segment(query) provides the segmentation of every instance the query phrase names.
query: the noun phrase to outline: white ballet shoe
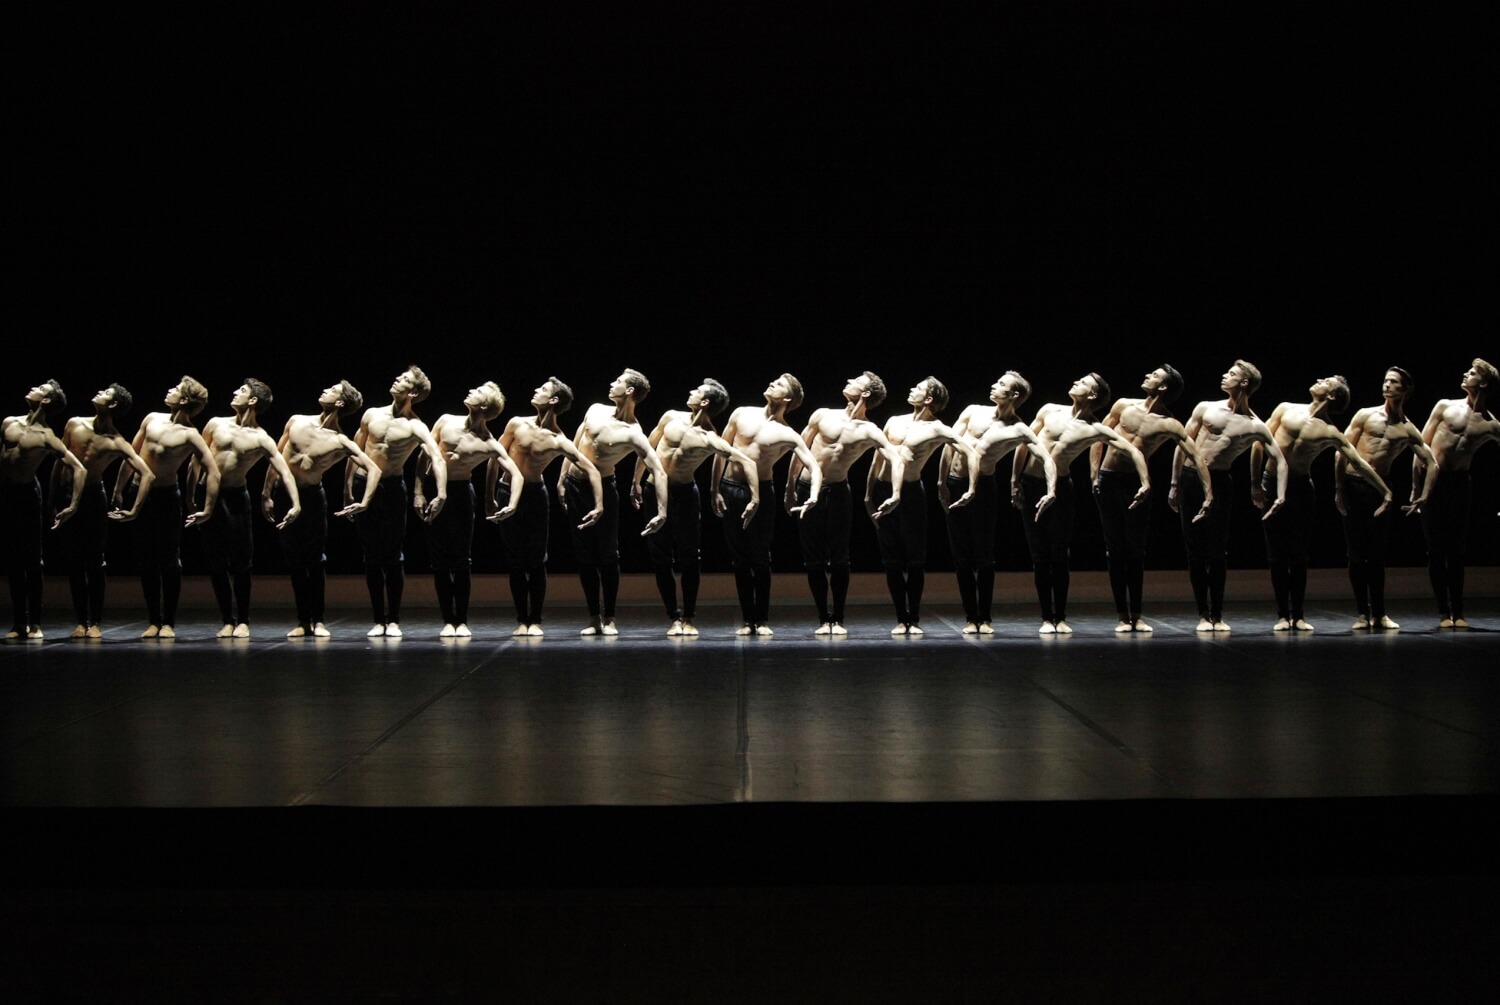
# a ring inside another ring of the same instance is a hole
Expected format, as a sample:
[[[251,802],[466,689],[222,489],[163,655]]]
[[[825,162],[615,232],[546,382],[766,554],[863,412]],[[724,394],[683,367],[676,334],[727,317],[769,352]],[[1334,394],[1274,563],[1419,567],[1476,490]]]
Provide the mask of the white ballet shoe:
[[[921,636],[925,634],[924,630],[917,624],[910,624],[907,633],[910,636]]]
[[[456,636],[456,631],[454,627],[451,623],[445,623],[439,633],[439,637],[446,637],[450,638]]]
[[[241,623],[235,626],[233,633],[233,637],[237,639],[248,639],[250,636],[250,630],[248,624]]]
[[[974,622],[966,622],[960,632],[965,635],[969,635],[978,634],[980,630],[978,624]]]
[[[978,627],[979,633],[983,635],[994,635],[994,630],[990,623],[991,622],[981,622]]]
[[[542,626],[539,624],[532,624],[527,626],[526,636],[531,637],[540,637],[544,636],[544,632]]]
[[[613,619],[602,623],[602,634],[606,636],[619,636],[619,631]]]
[[[835,636],[847,636],[848,632],[841,622],[833,622],[830,626],[830,635]]]
[[[1273,627],[1273,632],[1281,632],[1290,631],[1293,626],[1292,622],[1288,619],[1284,618],[1280,618],[1275,623]]]
[[[1058,634],[1072,634],[1073,630],[1065,620],[1061,620],[1056,623],[1055,629]]]
[[[467,638],[472,637],[472,633],[466,623],[459,623],[455,628],[455,636],[462,638]]]
[[[756,626],[755,633],[758,637],[767,638],[771,637],[775,634],[769,625],[762,624]]]
[[[313,636],[320,638],[327,638],[331,636],[331,633],[324,623],[320,622],[313,625]]]
[[[382,624],[374,624],[367,632],[367,637],[380,637],[385,635],[387,630],[386,625]]]
[[[1294,621],[1292,626],[1294,630],[1299,631],[1311,632],[1314,631],[1314,627],[1304,619],[1299,618]]]
[[[232,638],[234,633],[234,625],[230,624],[223,624],[216,634],[216,638],[222,639],[225,638]]]
[[[159,637],[161,630],[159,626],[153,625],[149,625],[140,636],[141,639],[153,639]]]
[[[392,637],[399,638],[404,635],[398,624],[392,621],[385,626],[385,633],[386,637]]]
[[[682,623],[681,635],[687,637],[695,637],[700,634],[699,630],[689,621],[685,620]]]
[[[1388,616],[1382,616],[1379,620],[1378,627],[1387,630],[1397,630],[1401,627]]]
[[[1056,628],[1052,622],[1048,621],[1043,621],[1038,629],[1038,633],[1044,635],[1052,635],[1056,634]]]

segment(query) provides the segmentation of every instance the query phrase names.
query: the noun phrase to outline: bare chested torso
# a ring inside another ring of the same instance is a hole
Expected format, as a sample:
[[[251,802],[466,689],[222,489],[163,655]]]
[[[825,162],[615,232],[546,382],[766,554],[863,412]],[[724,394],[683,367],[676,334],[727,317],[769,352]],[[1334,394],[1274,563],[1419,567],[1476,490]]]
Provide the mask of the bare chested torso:
[[[6,417],[0,425],[0,481],[16,484],[32,481],[44,460],[50,456],[58,456],[67,448],[46,423],[31,423],[26,416]]]
[[[446,463],[446,477],[451,482],[464,482],[470,479],[474,471],[503,452],[499,441],[486,426],[472,427],[466,414],[444,414],[433,424],[432,432]]]
[[[1345,440],[1341,431],[1322,418],[1314,414],[1308,404],[1287,402],[1279,406],[1273,418],[1273,434],[1292,475],[1305,476],[1310,472],[1313,461],[1324,452],[1337,446]]]
[[[825,408],[813,412],[803,437],[826,485],[847,480],[849,471],[855,461],[869,451],[889,444],[881,430],[870,420],[851,416],[844,410]],[[809,477],[804,470],[803,481]]]
[[[559,456],[563,455],[571,442],[559,431],[543,427],[535,417],[518,416],[508,422],[502,441],[508,445],[509,456],[521,472],[526,482],[537,483],[542,482],[546,468]]]
[[[260,461],[276,454],[276,443],[262,427],[241,425],[232,417],[219,416],[209,420],[202,435],[213,453],[219,468],[221,489],[238,489],[244,487],[249,473]]]
[[[1033,421],[1032,429],[1043,447],[1051,456],[1058,471],[1064,474],[1073,462],[1095,443],[1110,441],[1114,436],[1116,448],[1124,446],[1126,441],[1114,434],[1088,413],[1076,413],[1071,405],[1049,404],[1041,407]],[[1028,453],[1025,457],[1024,474],[1030,477],[1044,477],[1044,468],[1036,458]]]
[[[423,445],[431,436],[430,430],[420,418],[393,414],[391,405],[373,407],[365,413],[356,441],[381,471],[383,477],[400,476],[413,452]]]
[[[1469,470],[1476,452],[1487,443],[1500,441],[1500,422],[1487,410],[1475,407],[1465,398],[1438,401],[1428,423],[1430,435],[1427,441],[1441,471],[1453,472]]]
[[[1423,446],[1421,432],[1404,413],[1393,417],[1383,405],[1361,409],[1356,412],[1345,432],[1362,458],[1384,477],[1388,477],[1393,463],[1408,449]]]
[[[663,467],[671,484],[687,484],[694,481],[698,469],[704,462],[720,453],[726,442],[712,430],[696,424],[693,414],[687,411],[669,410],[663,414],[659,428],[661,433],[656,445],[657,456]]]
[[[986,477],[995,474],[1000,461],[1012,451],[1039,442],[1027,423],[1013,412],[1005,417],[998,416],[996,407],[983,405],[967,406],[953,427],[956,433],[968,443],[979,460],[979,473]],[[954,451],[950,454],[947,475],[967,476],[968,462],[963,452]]]
[[[282,454],[294,478],[301,486],[318,486],[328,471],[337,464],[360,452],[356,444],[323,415],[295,415],[290,418],[283,434],[284,442]]]
[[[1257,442],[1263,442],[1271,438],[1263,421],[1251,414],[1243,414],[1234,410],[1225,401],[1206,401],[1199,404],[1189,424],[1189,431],[1196,424],[1197,430],[1194,443],[1210,470],[1228,471],[1235,460]]]
[[[643,443],[649,450],[649,444],[645,444],[645,436],[638,422],[619,418],[615,406],[600,403],[589,406],[574,441],[580,452],[605,476],[612,474],[619,462],[632,453],[641,453]]]
[[[106,471],[119,459],[136,457],[135,452],[127,439],[116,431],[95,432],[96,417],[82,416],[69,419],[65,427],[64,443],[83,465],[86,472],[86,485],[91,487],[100,484]]]
[[[1164,444],[1182,442],[1185,438],[1184,425],[1173,416],[1154,412],[1148,409],[1146,399],[1118,399],[1110,416],[1119,420],[1113,427],[1148,459]],[[1111,445],[1106,448],[1101,464],[1102,470],[1117,471],[1129,468],[1132,464],[1128,457]]]
[[[143,418],[135,440],[139,443],[138,453],[159,483],[173,480],[186,461],[199,452],[204,444],[201,434],[186,420],[179,421],[173,414],[165,412],[151,412]]]
[[[898,415],[887,421],[883,431],[888,441],[900,449],[904,463],[903,481],[909,484],[921,479],[923,469],[933,454],[946,445],[953,445],[958,439],[952,428],[934,418],[919,419],[911,415]],[[873,461],[875,478],[882,481],[891,481],[891,472],[882,457]]]
[[[753,463],[755,472],[746,471],[745,466],[734,460],[727,461],[723,477],[742,482],[772,480],[774,466],[782,457],[804,445],[802,439],[782,417],[769,415],[766,408],[746,406],[734,410],[725,426],[725,439]]]

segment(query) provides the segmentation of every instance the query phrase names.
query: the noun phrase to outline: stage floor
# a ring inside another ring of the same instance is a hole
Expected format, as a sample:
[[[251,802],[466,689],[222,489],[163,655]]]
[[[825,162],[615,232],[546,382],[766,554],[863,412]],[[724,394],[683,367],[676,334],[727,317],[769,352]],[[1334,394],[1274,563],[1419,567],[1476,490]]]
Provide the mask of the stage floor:
[[[622,609],[618,639],[580,639],[577,610],[560,607],[545,639],[517,641],[492,621],[466,642],[442,640],[418,617],[401,640],[366,639],[363,611],[339,610],[332,640],[287,641],[267,622],[250,642],[218,641],[201,615],[170,643],[136,641],[140,624],[118,624],[98,643],[53,640],[0,647],[1,782],[12,848],[1,885],[14,1000],[414,1001],[1193,1001],[1458,1000],[1461,986],[1492,974],[1497,880],[1491,825],[1500,787],[1500,620],[1482,603],[1469,632],[1438,631],[1414,602],[1395,608],[1402,632],[1355,635],[1341,606],[1314,608],[1315,634],[1275,636],[1262,605],[1231,606],[1229,636],[1197,636],[1189,608],[1162,606],[1152,636],[1115,636],[1109,607],[1077,606],[1070,638],[1039,638],[1029,607],[1004,607],[993,638],[962,637],[952,607],[933,606],[922,638],[891,639],[884,607],[855,607],[848,637],[825,641],[783,616],[772,640],[734,638],[730,608],[707,609],[697,640],[668,640],[654,606]]]
[[[994,637],[961,636],[957,610],[939,605],[926,614],[924,637],[890,637],[891,617],[875,604],[853,608],[847,638],[817,638],[786,609],[771,640],[736,638],[731,607],[705,610],[697,639],[668,639],[655,607],[622,608],[618,638],[579,638],[580,611],[559,607],[544,639],[512,638],[508,623],[478,623],[470,640],[438,639],[428,612],[414,612],[403,639],[365,638],[366,616],[354,609],[334,611],[332,640],[286,640],[284,624],[258,623],[252,640],[216,640],[217,623],[196,614],[173,642],[138,642],[141,623],[112,625],[102,641],[49,640],[0,646],[0,802],[12,806],[147,806],[151,807],[676,805],[757,802],[911,802],[1469,795],[1500,792],[1500,620],[1481,608],[1468,631],[1442,631],[1414,604],[1391,612],[1406,625],[1400,632],[1352,633],[1348,613],[1334,606],[1310,610],[1314,634],[1273,634],[1263,605],[1230,605],[1230,635],[1198,635],[1190,608],[1166,606],[1153,616],[1154,635],[1115,635],[1112,611],[1100,604],[1076,608],[1071,637],[1039,637],[1029,607],[1002,608]]]

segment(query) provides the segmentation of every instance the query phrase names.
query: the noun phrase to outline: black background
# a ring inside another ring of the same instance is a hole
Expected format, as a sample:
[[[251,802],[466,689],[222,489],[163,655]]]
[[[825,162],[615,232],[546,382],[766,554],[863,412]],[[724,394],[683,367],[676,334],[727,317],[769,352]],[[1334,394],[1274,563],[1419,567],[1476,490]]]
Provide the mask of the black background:
[[[138,397],[126,431],[185,372],[207,383],[216,415],[246,373],[274,387],[273,431],[335,379],[349,378],[373,405],[407,362],[423,365],[436,386],[423,417],[457,410],[468,386],[496,378],[522,411],[528,391],[552,373],[594,402],[624,365],[645,370],[654,387],[640,414],[648,427],[706,374],[721,378],[742,405],[784,369],[803,379],[811,408],[838,404],[843,379],[868,367],[886,378],[893,397],[874,417],[896,414],[905,389],[930,373],[947,382],[957,407],[979,401],[1004,369],[1026,372],[1040,402],[1062,400],[1073,377],[1097,369],[1123,394],[1163,359],[1187,375],[1182,417],[1239,355],[1266,373],[1254,404],[1263,416],[1329,371],[1348,376],[1358,405],[1377,403],[1381,371],[1395,361],[1417,374],[1412,413],[1420,424],[1438,396],[1453,395],[1473,355],[1494,356],[1493,78],[1487,19],[1340,3],[1308,12],[1177,5],[1055,4],[1044,9],[739,5],[514,6],[479,20],[397,5],[111,8],[24,32],[13,70],[11,260],[4,281],[12,393],[55,375],[81,413],[92,391],[118,379]],[[1264,561],[1242,477],[1232,556],[1237,565]],[[1153,565],[1178,565],[1181,549],[1160,499]],[[1342,564],[1338,521],[1326,504],[1314,564]],[[1103,564],[1096,522],[1084,508],[1074,565]],[[1017,527],[1002,528],[1002,568],[1027,567]],[[1395,543],[1397,562],[1421,561],[1421,535],[1409,525]],[[332,571],[356,569],[357,546],[335,534]],[[857,521],[855,566],[873,567],[873,533]],[[495,534],[480,534],[478,568],[497,568]],[[782,532],[778,566],[796,568],[794,535]],[[1479,499],[1495,495],[1489,458],[1479,465]],[[263,569],[278,567],[271,535],[262,535]],[[705,534],[708,568],[717,568],[718,534]],[[625,568],[644,569],[644,550],[632,543]],[[947,560],[936,515],[933,565]]]

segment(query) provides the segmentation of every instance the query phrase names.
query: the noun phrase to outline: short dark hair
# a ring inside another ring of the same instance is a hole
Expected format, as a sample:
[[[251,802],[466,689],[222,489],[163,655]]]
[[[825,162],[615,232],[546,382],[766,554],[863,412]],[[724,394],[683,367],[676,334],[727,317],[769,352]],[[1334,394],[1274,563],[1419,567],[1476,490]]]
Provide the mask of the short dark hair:
[[[502,390],[495,381],[487,381],[476,388],[481,392],[484,400],[479,409],[479,414],[486,420],[493,419],[503,412],[506,400]]]
[[[344,408],[340,411],[341,415],[359,411],[363,404],[363,396],[348,380],[340,380],[340,396],[344,403]]]
[[[43,411],[48,412],[65,409],[67,405],[67,398],[60,383],[55,379],[49,379],[43,385],[50,388],[47,398],[47,402],[43,404]]]
[[[946,408],[949,402],[949,392],[945,385],[935,376],[930,376],[925,379],[927,397],[932,399],[931,409],[934,414],[939,414]]]
[[[113,410],[115,415],[123,417],[128,414],[133,407],[133,396],[124,386],[118,383],[111,383],[107,389],[113,392],[114,398]]]
[[[257,402],[257,410],[269,409],[273,402],[273,395],[271,387],[262,381],[247,376],[242,382],[249,390],[251,395]]]
[[[410,364],[406,370],[412,374],[414,380],[415,402],[420,402],[424,400],[430,395],[432,388],[432,383],[423,370],[415,364]]]
[[[179,385],[185,385],[186,389],[187,409],[189,416],[196,416],[207,403],[209,395],[206,386],[194,378],[188,375],[183,375]]]
[[[1177,398],[1184,388],[1185,382],[1180,372],[1169,364],[1163,362],[1160,366],[1164,373],[1164,377],[1157,396],[1159,403],[1168,404]]]
[[[872,409],[878,407],[885,399],[887,395],[887,389],[885,384],[878,375],[867,369],[862,375],[867,379],[867,386],[868,400],[867,407]]]
[[[1411,373],[1400,366],[1392,365],[1386,368],[1388,372],[1396,372],[1400,378],[1403,390],[1408,394],[1413,393],[1415,386],[1414,378]]]
[[[1347,379],[1340,375],[1334,375],[1331,379],[1333,383],[1333,390],[1331,395],[1329,409],[1331,414],[1341,414],[1348,408],[1351,398],[1351,390]]]
[[[780,376],[786,380],[790,390],[790,394],[787,400],[786,412],[791,412],[800,406],[804,399],[804,390],[801,381],[790,373],[784,373]]]
[[[1013,378],[1019,391],[1019,395],[1016,403],[1018,406],[1026,401],[1030,396],[1032,392],[1032,386],[1029,380],[1016,370],[1008,370],[1001,376],[1009,376]]]
[[[1098,372],[1091,372],[1087,375],[1093,378],[1095,382],[1095,409],[1101,410],[1106,407],[1112,398],[1112,391],[1107,381]]]
[[[722,383],[712,378],[704,378],[703,384],[707,389],[705,396],[708,414],[712,416],[720,414],[729,404],[730,397],[728,391]]]
[[[547,381],[552,385],[552,392],[550,396],[557,399],[557,406],[554,414],[563,414],[569,410],[574,400],[574,396],[570,387],[555,376],[550,376]]]
[[[634,400],[638,403],[645,400],[650,392],[650,382],[640,371],[630,368],[625,368],[621,375],[628,389],[632,390]]]
[[[1242,359],[1236,359],[1232,365],[1240,368],[1247,379],[1247,396],[1254,394],[1262,382],[1262,373],[1254,364]]]

